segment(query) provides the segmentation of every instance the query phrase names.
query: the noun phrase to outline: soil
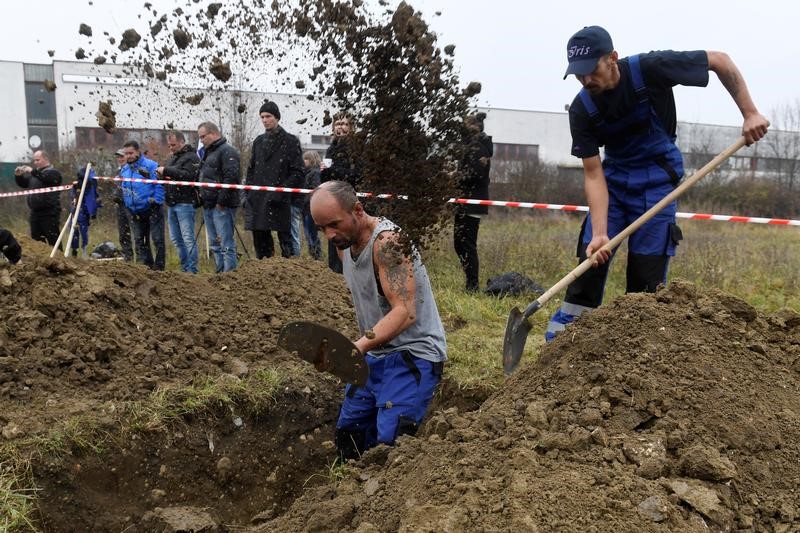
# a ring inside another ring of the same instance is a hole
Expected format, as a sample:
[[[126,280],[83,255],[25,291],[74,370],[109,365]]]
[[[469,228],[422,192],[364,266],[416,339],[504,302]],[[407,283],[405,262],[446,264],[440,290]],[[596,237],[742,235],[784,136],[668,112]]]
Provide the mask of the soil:
[[[299,498],[286,514],[258,527],[254,531],[725,531],[797,531],[800,527],[800,365],[800,314],[789,310],[765,317],[735,297],[675,281],[656,295],[628,295],[580,320],[544,349],[539,360],[522,368],[476,412],[464,413],[453,407],[433,414],[417,438],[404,437],[396,447],[370,450],[342,482],[312,489]]]
[[[321,262],[276,258],[264,262],[248,261],[236,272],[227,276],[205,275],[192,276],[153,272],[141,266],[118,262],[98,262],[45,257],[48,250],[43,244],[39,250],[43,255],[30,257],[31,240],[22,239],[24,259],[21,265],[0,267],[0,292],[4,303],[2,313],[4,326],[0,331],[0,396],[3,406],[0,423],[17,425],[23,434],[38,433],[64,417],[99,408],[106,401],[139,400],[158,387],[191,381],[193,377],[223,374],[235,358],[255,370],[290,357],[274,345],[281,325],[292,320],[312,320],[338,329],[353,337],[357,331],[348,292],[341,277],[331,273]],[[314,283],[314,291],[307,291],[308,283]]]

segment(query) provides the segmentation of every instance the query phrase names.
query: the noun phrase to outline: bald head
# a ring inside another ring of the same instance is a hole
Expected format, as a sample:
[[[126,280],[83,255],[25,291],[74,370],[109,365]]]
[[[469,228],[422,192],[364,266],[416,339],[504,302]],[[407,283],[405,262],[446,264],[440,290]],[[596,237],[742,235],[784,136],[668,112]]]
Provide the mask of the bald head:
[[[310,200],[310,210],[315,223],[324,233],[327,239],[334,243],[340,249],[345,249],[358,240],[362,222],[367,216],[361,204],[357,199],[354,189],[348,183],[340,181],[330,181],[322,184],[313,191]]]

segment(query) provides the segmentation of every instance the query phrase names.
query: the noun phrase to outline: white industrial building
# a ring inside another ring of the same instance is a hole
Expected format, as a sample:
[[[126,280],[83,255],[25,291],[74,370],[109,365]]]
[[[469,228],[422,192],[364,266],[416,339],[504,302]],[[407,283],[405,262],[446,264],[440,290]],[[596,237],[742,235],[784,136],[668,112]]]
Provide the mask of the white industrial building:
[[[299,137],[304,149],[324,149],[330,142],[330,126],[324,126],[322,120],[326,109],[334,113],[331,102],[318,99],[310,100],[303,94],[276,94],[231,90],[223,91],[169,86],[123,65],[97,65],[87,62],[55,61],[50,65],[0,61],[0,91],[4,104],[0,109],[0,177],[9,178],[18,162],[29,160],[33,150],[41,146],[51,152],[69,149],[95,149],[101,146],[112,151],[131,138],[164,154],[165,131],[172,128],[184,131],[194,140],[198,123],[207,120],[217,122],[228,139],[240,146],[246,145],[262,130],[257,110],[265,98],[273,100],[280,106],[283,127]],[[493,179],[503,181],[505,170],[522,164],[543,162],[555,165],[568,172],[580,169],[580,161],[569,154],[571,142],[567,112],[546,112],[487,108],[486,132],[494,137],[495,151]],[[772,132],[764,142],[742,150],[728,164],[728,168],[755,174],[798,167],[800,152],[800,132]],[[740,133],[737,127],[678,123],[679,145],[686,155],[688,169],[700,166],[736,139]],[[101,101],[110,100],[116,113],[117,133],[109,134],[99,127],[95,114]],[[56,90],[47,90],[45,80],[55,82]],[[195,106],[185,100],[202,97]]]

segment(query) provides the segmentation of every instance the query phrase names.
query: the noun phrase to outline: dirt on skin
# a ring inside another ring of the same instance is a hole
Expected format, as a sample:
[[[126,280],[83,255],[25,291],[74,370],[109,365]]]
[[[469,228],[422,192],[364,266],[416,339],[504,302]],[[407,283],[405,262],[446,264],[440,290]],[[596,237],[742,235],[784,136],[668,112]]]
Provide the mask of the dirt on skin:
[[[787,310],[766,317],[735,297],[676,281],[655,295],[628,295],[580,319],[543,350],[539,361],[522,368],[476,412],[462,413],[453,408],[433,414],[417,438],[403,437],[395,448],[380,447],[366,453],[344,481],[308,491],[283,515],[253,531],[797,531],[800,526],[800,314]]]

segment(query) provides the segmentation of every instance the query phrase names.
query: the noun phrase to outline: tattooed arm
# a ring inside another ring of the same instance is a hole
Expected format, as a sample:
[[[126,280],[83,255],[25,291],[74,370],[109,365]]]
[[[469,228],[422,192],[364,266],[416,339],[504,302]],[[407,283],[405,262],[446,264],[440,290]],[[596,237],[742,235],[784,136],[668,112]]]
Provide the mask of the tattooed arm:
[[[373,335],[363,336],[354,343],[362,353],[378,347],[395,337],[415,322],[416,318],[416,288],[412,261],[404,252],[402,247],[398,242],[398,235],[393,232],[383,232],[375,241],[372,252],[373,260],[384,295],[390,305],[391,309],[372,329]]]
[[[745,120],[743,125],[742,134],[745,138],[747,146],[761,139],[767,132],[769,121],[759,113],[750,95],[746,84],[739,70],[728,55],[723,52],[707,51],[709,69],[716,74],[739,108]]]

